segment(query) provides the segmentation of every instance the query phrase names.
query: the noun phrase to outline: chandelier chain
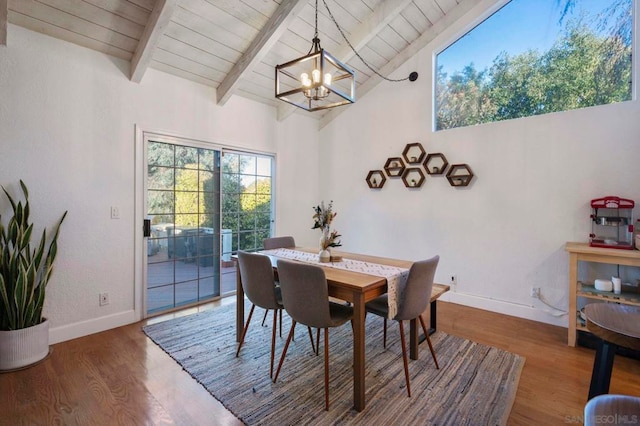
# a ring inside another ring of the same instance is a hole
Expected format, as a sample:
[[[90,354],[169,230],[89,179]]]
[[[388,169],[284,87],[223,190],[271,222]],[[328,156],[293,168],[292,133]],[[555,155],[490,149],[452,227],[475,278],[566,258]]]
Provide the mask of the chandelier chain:
[[[318,0],[316,0],[315,3],[315,29],[314,38],[318,38]]]
[[[380,77],[385,80],[391,82],[400,82],[405,81],[411,78],[411,75],[401,79],[392,79],[385,76],[379,73],[379,72],[366,62],[364,58],[358,53],[349,40],[346,36],[342,29],[333,15],[327,4],[326,0],[322,0],[325,7],[331,19],[347,44],[353,52],[367,68]],[[318,32],[317,27],[318,11],[317,4],[318,0],[316,0],[316,9],[315,22],[316,30],[315,36],[317,39]]]
[[[308,55],[318,47],[319,47],[318,28],[318,0],[316,0],[315,3],[315,29],[313,41],[309,51],[307,54]]]

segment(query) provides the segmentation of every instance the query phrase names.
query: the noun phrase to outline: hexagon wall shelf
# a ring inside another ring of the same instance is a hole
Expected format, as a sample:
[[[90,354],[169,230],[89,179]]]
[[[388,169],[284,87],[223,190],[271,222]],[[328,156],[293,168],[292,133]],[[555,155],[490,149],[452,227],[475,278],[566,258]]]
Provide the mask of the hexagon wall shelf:
[[[417,188],[421,187],[425,180],[425,176],[421,169],[416,167],[417,168],[406,168],[403,174],[402,179],[405,187],[410,188]]]
[[[468,186],[472,179],[474,175],[470,167],[466,164],[453,164],[449,170],[446,176],[451,186],[457,187],[461,187]]]
[[[428,154],[423,164],[427,174],[432,175],[442,175],[446,170],[449,164],[445,156],[441,153],[435,153],[431,154]]]
[[[406,145],[403,151],[402,155],[404,159],[407,164],[420,164],[423,160],[426,152],[420,143],[411,143]]]
[[[367,183],[370,189],[379,189],[383,187],[385,182],[386,182],[386,178],[382,170],[371,170],[368,174],[366,180]]]
[[[388,177],[401,177],[405,169],[405,165],[401,157],[392,157],[387,159],[384,168],[386,172]]]

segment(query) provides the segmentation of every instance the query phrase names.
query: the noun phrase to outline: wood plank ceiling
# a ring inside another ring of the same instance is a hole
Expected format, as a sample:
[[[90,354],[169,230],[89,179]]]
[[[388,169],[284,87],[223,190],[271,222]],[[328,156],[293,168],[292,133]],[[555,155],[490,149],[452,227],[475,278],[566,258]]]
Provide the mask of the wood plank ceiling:
[[[223,104],[233,95],[243,96],[277,107],[278,120],[284,119],[293,112],[311,114],[326,124],[349,106],[308,113],[276,99],[274,95],[275,66],[309,53],[314,32],[315,0],[7,0],[0,0],[0,44],[11,44],[10,34],[3,40],[2,29],[6,22],[108,54],[131,62],[131,81],[140,82],[149,67],[216,88],[218,104]],[[389,75],[448,26],[477,4],[479,0],[318,0],[318,29],[322,47],[356,70],[356,95],[358,99],[382,81],[355,56],[344,40],[324,7],[325,1],[351,43],[368,63],[384,75]]]

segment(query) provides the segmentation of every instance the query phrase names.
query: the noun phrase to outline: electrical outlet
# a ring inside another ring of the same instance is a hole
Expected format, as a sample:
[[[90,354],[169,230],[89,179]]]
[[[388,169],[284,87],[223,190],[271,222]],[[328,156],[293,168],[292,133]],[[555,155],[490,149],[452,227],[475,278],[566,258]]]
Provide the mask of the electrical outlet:
[[[102,306],[108,305],[110,302],[109,294],[108,292],[104,292],[99,294],[99,305]]]
[[[450,276],[450,285],[452,286],[456,286],[457,284],[457,275],[454,274]]]
[[[539,299],[540,297],[540,288],[538,287],[531,287],[531,297],[534,298]]]
[[[120,219],[120,215],[119,208],[116,206],[112,206],[111,209],[111,219]]]

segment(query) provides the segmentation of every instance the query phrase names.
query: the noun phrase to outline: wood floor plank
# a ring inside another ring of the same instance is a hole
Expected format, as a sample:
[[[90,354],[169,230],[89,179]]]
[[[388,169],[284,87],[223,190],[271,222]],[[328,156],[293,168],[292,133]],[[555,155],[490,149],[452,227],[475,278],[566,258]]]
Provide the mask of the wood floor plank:
[[[54,345],[51,355],[43,362],[26,370],[0,374],[0,424],[92,424],[217,425],[241,425],[239,421],[165,353],[147,338],[141,330],[143,322]],[[566,346],[567,329],[448,303],[438,302],[438,328],[445,332],[526,356],[526,361],[509,421],[509,425],[560,425],[580,422],[587,397],[594,354],[592,349]],[[610,392],[640,396],[640,361],[616,355]],[[226,300],[198,308],[210,309],[233,300]],[[180,316],[198,310],[193,308],[186,312],[176,312],[163,318]]]

